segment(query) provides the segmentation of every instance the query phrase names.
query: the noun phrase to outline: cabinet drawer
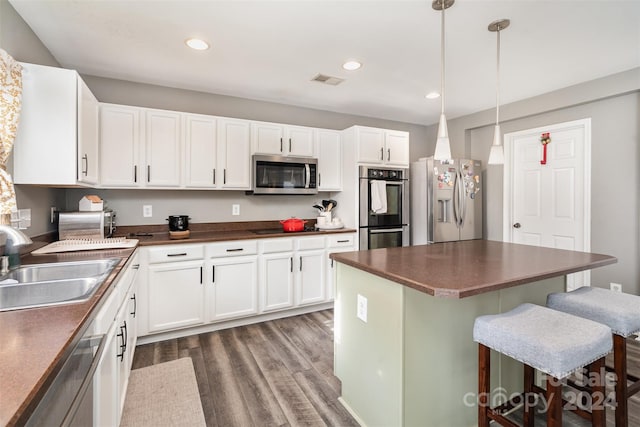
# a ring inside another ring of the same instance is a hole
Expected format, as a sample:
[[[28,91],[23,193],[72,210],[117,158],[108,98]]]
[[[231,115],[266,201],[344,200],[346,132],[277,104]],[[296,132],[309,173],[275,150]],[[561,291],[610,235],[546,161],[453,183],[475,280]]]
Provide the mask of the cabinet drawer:
[[[279,239],[266,240],[262,240],[260,243],[262,253],[267,253],[288,252],[293,251],[294,248],[293,239],[287,239],[277,238]]]
[[[221,243],[217,243],[206,245],[206,253],[208,258],[214,258],[257,254],[258,241],[254,240],[240,240]]]
[[[354,234],[338,234],[332,235],[327,237],[327,245],[329,248],[340,247],[354,246],[355,237]]]
[[[319,249],[323,249],[325,246],[324,236],[317,236],[319,237],[301,238],[296,239],[296,250],[304,250]]]
[[[173,262],[190,260],[203,259],[204,257],[204,249],[202,245],[168,245],[170,246],[155,247],[149,248],[149,263],[156,263]]]

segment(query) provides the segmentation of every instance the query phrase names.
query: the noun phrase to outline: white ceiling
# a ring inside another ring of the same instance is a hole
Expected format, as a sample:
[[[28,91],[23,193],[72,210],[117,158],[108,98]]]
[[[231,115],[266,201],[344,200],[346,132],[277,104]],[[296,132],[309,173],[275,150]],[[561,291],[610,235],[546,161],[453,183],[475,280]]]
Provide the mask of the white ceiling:
[[[420,124],[434,124],[438,119],[441,101],[425,99],[424,94],[440,88],[440,12],[433,11],[430,0],[413,1],[319,0],[273,1],[156,0],[8,0],[62,65],[85,74],[134,81]],[[496,63],[496,34],[486,30],[489,22],[508,17],[512,25],[501,33],[501,103],[508,103],[640,66],[640,0],[615,1],[611,0],[458,0],[446,13],[446,112],[448,119],[495,107]],[[183,41],[195,35],[212,43],[210,50],[199,52],[186,48]],[[340,86],[330,86],[310,81],[318,72],[347,79]],[[364,63],[360,71],[342,71],[342,62],[353,57]]]

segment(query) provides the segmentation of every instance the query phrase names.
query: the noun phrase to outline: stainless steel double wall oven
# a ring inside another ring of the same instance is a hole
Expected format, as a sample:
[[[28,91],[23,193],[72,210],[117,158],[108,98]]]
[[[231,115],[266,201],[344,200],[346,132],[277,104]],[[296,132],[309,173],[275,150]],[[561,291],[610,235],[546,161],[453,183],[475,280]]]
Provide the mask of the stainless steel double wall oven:
[[[390,247],[409,246],[410,242],[409,217],[410,213],[409,202],[409,185],[407,169],[391,169],[362,166],[359,169],[359,218],[360,250]]]

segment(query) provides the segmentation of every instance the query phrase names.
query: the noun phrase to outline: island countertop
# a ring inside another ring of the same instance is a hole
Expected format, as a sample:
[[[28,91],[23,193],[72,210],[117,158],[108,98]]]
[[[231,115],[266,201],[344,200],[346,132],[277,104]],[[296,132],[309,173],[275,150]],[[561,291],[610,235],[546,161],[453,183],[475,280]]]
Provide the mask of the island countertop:
[[[486,240],[470,240],[464,241],[405,247],[377,249],[365,251],[334,253],[330,255],[331,259],[412,288],[436,297],[463,298],[527,283],[616,263],[617,259],[613,256]]]

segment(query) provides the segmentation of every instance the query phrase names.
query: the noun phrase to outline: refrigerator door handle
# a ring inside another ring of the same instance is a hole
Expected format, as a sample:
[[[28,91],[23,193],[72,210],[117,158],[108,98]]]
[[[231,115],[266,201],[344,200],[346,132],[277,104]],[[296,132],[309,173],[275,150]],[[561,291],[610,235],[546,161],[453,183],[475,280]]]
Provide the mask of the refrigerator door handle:
[[[452,208],[454,220],[457,228],[458,226],[458,204],[459,200],[458,195],[458,175],[456,171],[454,186],[453,191],[452,204],[453,210]]]
[[[460,186],[459,184],[460,194],[459,193],[460,199],[461,210],[460,221],[460,228],[464,227],[466,216],[466,205],[467,201],[466,199],[464,179],[464,175],[462,171],[460,171],[459,174]]]

